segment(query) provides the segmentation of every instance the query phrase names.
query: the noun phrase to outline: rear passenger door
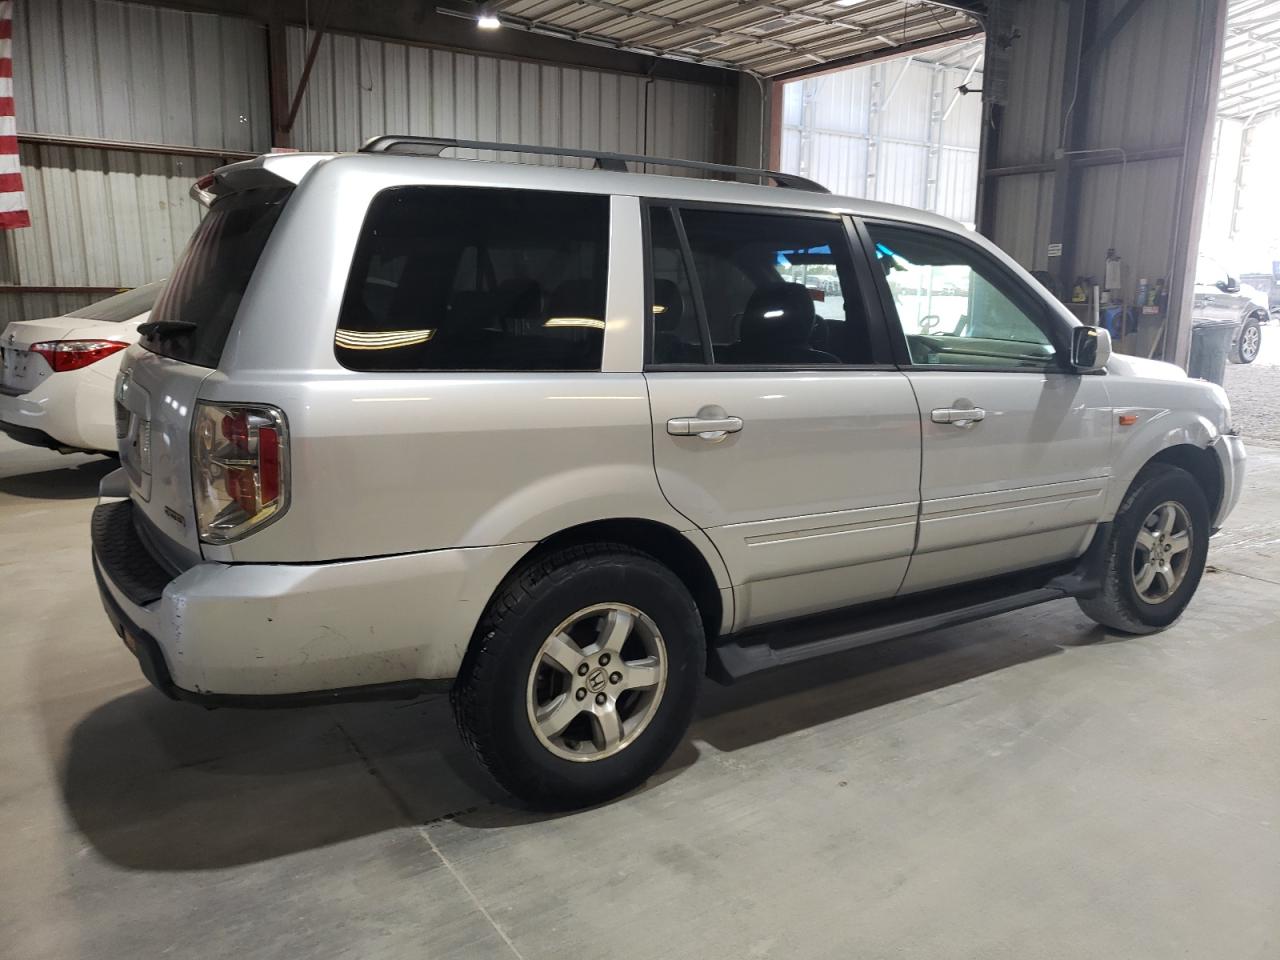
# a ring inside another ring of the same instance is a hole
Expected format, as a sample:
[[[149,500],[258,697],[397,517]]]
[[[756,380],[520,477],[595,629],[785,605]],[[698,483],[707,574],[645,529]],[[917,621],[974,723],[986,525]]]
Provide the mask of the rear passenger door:
[[[648,210],[650,316],[646,369],[653,419],[655,463],[661,488],[672,505],[708,534],[725,560],[735,588],[736,628],[891,596],[899,590],[916,537],[921,422],[909,382],[891,363],[888,335],[878,310],[869,308],[872,279],[867,261],[852,256],[848,223],[838,216],[739,208],[651,205]]]

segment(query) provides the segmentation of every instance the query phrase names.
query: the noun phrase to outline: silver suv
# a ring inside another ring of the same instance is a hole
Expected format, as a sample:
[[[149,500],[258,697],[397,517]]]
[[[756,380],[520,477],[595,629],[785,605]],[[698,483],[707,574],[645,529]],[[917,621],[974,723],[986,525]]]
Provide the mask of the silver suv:
[[[107,478],[93,520],[93,560],[107,614],[153,684],[171,697],[208,705],[302,703],[450,691],[461,733],[500,784],[530,805],[571,806],[597,802],[637,786],[664,762],[685,732],[704,673],[725,683],[759,670],[1070,596],[1098,623],[1133,634],[1161,629],[1179,617],[1202,577],[1209,537],[1237,502],[1245,460],[1222,390],[1163,363],[1111,354],[1107,332],[1082,326],[1006,254],[951,221],[916,211],[834,196],[797,177],[746,170],[779,186],[625,173],[624,156],[589,154],[598,170],[438,158],[444,146],[546,154],[532,147],[380,137],[355,154],[270,156],[221,168],[192,190],[210,209],[123,366],[116,393],[121,470]]]

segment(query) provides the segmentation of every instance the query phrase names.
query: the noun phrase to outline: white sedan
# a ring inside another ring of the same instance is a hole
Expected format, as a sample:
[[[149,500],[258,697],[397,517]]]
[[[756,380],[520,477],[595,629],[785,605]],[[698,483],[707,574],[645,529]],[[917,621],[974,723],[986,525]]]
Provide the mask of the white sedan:
[[[121,351],[139,339],[138,326],[146,320],[162,288],[162,280],[111,297],[60,317],[10,323],[0,335],[0,431],[21,442],[66,452],[116,452],[114,412],[114,383],[121,359]]]

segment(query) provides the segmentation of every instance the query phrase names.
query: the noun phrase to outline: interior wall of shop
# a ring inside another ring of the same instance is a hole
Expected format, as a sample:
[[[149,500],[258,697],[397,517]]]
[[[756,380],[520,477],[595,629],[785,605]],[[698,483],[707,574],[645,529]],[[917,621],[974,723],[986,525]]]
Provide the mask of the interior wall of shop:
[[[0,233],[0,322],[65,313],[105,293],[14,293],[3,287],[126,288],[165,277],[199,219],[201,209],[187,196],[191,182],[232,156],[267,152],[273,142],[266,19],[111,0],[42,0],[14,5],[15,103],[19,133],[167,145],[173,149],[157,153],[19,142],[33,226]],[[329,32],[323,37],[292,134],[295,147],[347,151],[369,136],[386,132],[484,138],[718,160],[733,146],[737,77],[732,73],[687,65],[647,67],[648,77],[633,71],[645,58],[618,52],[619,70],[552,63]],[[285,27],[289,95],[301,78],[309,41],[300,25]],[[596,65],[608,63],[611,52],[592,48],[581,59]],[[351,4],[333,3],[337,23]],[[529,49],[546,48],[545,38],[530,38]],[[258,3],[263,18],[280,10]],[[582,45],[558,44],[575,56]]]
[[[370,137],[387,132],[424,134],[452,138],[562,146],[704,160],[715,160],[717,98],[732,94],[707,85],[450,51],[368,38],[330,34],[322,38],[293,133],[294,146],[304,150],[349,150]],[[305,64],[309,37],[301,27],[287,30],[289,85],[296,90]],[[592,160],[529,155],[522,160],[552,165],[591,166]],[[451,156],[493,159],[497,155],[458,150]]]
[[[956,90],[968,78],[968,69],[900,58],[790,82],[782,86],[781,169],[810,177],[836,193],[930,210],[972,225],[975,219],[982,112],[981,95],[960,95]],[[982,73],[976,72],[967,82],[976,89],[982,89]]]
[[[1102,276],[1108,248],[1114,248],[1125,262],[1125,298],[1132,299],[1139,278],[1171,280],[1169,331],[1162,355],[1185,363],[1188,348],[1192,263],[1203,208],[1211,119],[1219,70],[1225,0],[1092,0],[1099,32],[1120,13],[1129,18],[1107,46],[1084,67],[1093,82],[1077,86],[1072,65],[1071,0],[998,0],[995,19],[1000,25],[988,33],[987,86],[1004,95],[998,131],[986,160],[980,228],[1024,265],[1033,270],[1052,269],[1049,243],[1062,238],[1069,275]],[[1061,190],[1061,155],[1072,120],[1081,124],[1073,181],[1065,204],[1070,237],[1052,238],[1055,191]],[[992,62],[1006,63],[1008,72],[992,81]],[[1002,36],[1015,35],[1007,50],[997,48]]]

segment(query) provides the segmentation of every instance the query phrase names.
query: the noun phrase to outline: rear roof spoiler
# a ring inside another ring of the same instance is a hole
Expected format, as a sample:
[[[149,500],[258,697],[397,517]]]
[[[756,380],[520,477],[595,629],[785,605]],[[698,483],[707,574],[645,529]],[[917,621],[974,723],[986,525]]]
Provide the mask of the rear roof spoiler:
[[[334,155],[329,153],[286,153],[266,155],[220,167],[196,181],[190,189],[190,196],[207,208],[220,197],[250,189],[263,188],[277,188],[297,185],[311,168]]]

